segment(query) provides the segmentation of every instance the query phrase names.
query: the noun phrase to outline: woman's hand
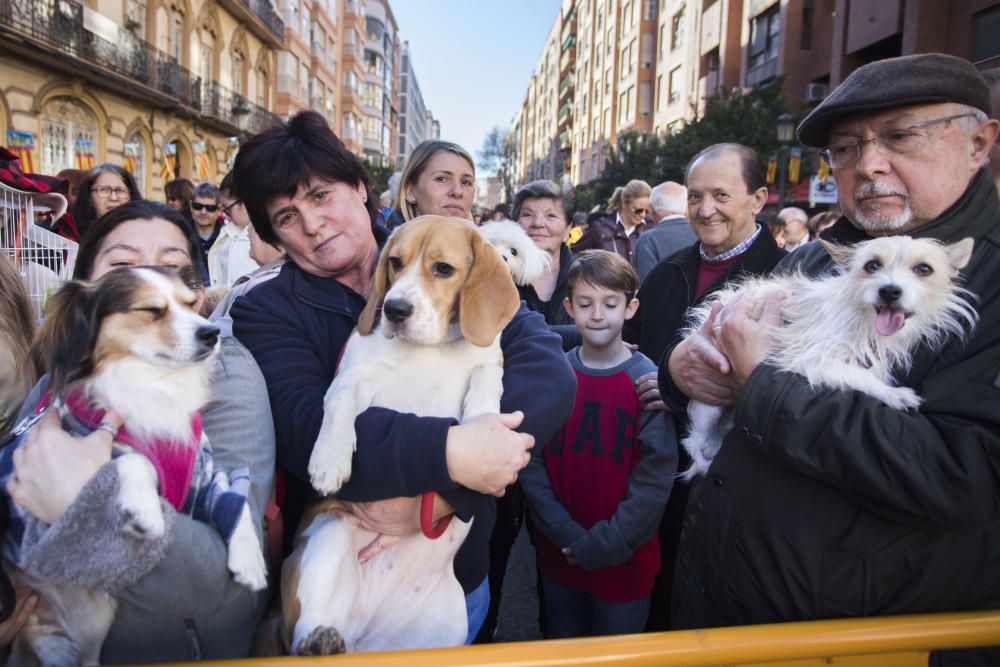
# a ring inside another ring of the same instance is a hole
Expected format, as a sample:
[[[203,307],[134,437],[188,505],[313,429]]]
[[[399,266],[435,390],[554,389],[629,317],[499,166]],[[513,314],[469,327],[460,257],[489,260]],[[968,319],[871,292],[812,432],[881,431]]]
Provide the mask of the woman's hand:
[[[421,532],[420,517],[421,497],[399,497],[375,502],[344,503],[345,507],[332,509],[332,513],[343,518],[350,515],[357,526],[362,529],[377,534],[376,538],[358,553],[359,562],[365,562],[404,537]],[[435,495],[432,515],[434,523],[453,513],[453,508],[439,496]]]
[[[524,417],[521,411],[507,414],[483,415],[463,424],[451,427],[447,434],[446,455],[448,470],[451,479],[461,485],[481,493],[502,497],[507,486],[516,481],[518,472],[530,462],[530,449],[535,445],[533,436],[513,430],[520,425]]]
[[[13,454],[14,471],[8,482],[7,489],[14,501],[42,522],[50,525],[59,519],[100,467],[110,461],[113,438],[110,432],[100,429],[81,439],[63,431],[57,411],[49,409],[27,435],[24,443]],[[121,427],[121,418],[109,411],[103,421],[115,427]]]

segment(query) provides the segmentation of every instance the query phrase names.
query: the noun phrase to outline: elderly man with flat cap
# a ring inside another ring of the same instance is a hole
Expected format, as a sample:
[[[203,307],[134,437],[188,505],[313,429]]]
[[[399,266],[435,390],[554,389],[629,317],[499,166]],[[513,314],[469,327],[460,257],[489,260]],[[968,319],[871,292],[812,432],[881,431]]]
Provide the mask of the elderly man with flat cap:
[[[903,234],[952,242],[971,236],[975,241],[972,258],[962,275],[981,320],[965,341],[954,336],[937,352],[918,350],[911,369],[896,378],[925,399],[919,411],[897,411],[860,392],[811,387],[804,377],[761,363],[772,341],[741,304],[723,310],[694,337],[674,348],[660,372],[661,391],[673,410],[683,410],[684,394],[708,403],[735,406],[735,425],[705,478],[694,484],[686,513],[674,587],[675,626],[698,627],[880,615],[1000,608],[1000,203],[985,160],[1000,130],[999,121],[990,120],[990,93],[981,75],[966,61],[937,53],[878,61],[856,70],[800,124],[797,133],[802,144],[822,149],[836,181],[844,216],[822,236],[838,244],[852,244],[878,236]],[[814,275],[832,271],[833,262],[821,244],[811,244],[786,258],[775,271],[797,268]],[[1000,664],[1000,652],[967,656],[986,664]],[[768,303],[763,317],[776,318],[778,304]]]

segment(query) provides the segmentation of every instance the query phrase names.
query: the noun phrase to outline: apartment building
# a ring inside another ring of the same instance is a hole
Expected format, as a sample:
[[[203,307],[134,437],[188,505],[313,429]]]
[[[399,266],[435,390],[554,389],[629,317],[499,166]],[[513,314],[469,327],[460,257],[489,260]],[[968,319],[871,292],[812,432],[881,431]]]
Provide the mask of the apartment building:
[[[414,69],[413,58],[408,42],[404,41],[401,52],[400,65],[398,134],[397,146],[396,168],[401,170],[413,149],[422,142],[434,138],[435,121],[432,114],[426,107]]]
[[[0,14],[0,128],[5,144],[27,147],[32,163],[26,169],[52,174],[71,168],[85,168],[105,162],[124,164],[133,171],[144,197],[162,198],[164,154],[169,155],[172,175],[219,181],[228,169],[231,137],[262,129],[277,118],[268,109],[274,104],[278,53],[283,48],[285,25],[267,0],[96,0],[84,3],[73,0],[8,0]]]
[[[550,113],[535,74],[516,119],[518,145],[507,151],[519,158],[514,173],[519,184],[532,174],[530,166],[540,160],[539,147],[554,143],[568,158],[570,183],[590,182],[601,174],[608,148],[617,142],[618,133],[632,128],[666,135],[680,130],[684,123],[702,112],[707,99],[721,90],[745,89],[782,79],[788,108],[791,113],[805,112],[858,67],[878,59],[920,52],[942,52],[964,57],[985,67],[1000,65],[1000,0],[668,0],[567,0],[553,26],[564,39],[575,32],[575,68],[569,77],[561,71],[560,105],[555,130],[545,130]],[[552,38],[551,33],[535,71],[542,73]],[[554,168],[544,171],[546,178],[557,178],[563,173]]]
[[[363,156],[374,164],[394,165],[397,151],[396,145],[400,63],[400,44],[397,25],[387,0],[367,0],[364,4],[364,33],[362,75],[360,86],[361,109],[364,115],[361,134]]]
[[[562,53],[562,22],[558,18],[550,30],[534,73],[532,74],[521,110],[519,162],[516,171],[518,182],[527,182],[539,179],[555,179],[560,160],[560,149],[558,143],[558,130],[561,113],[564,127],[568,107],[559,105],[560,57]]]

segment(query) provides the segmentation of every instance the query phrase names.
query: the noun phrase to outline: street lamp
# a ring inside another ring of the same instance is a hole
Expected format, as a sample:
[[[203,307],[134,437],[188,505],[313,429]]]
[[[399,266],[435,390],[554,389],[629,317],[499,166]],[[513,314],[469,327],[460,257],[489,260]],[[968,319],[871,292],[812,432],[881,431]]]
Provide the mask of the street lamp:
[[[777,119],[777,138],[779,143],[782,144],[778,151],[779,169],[779,188],[778,207],[779,211],[784,207],[786,195],[786,186],[788,166],[790,151],[789,147],[793,140],[794,136],[795,125],[794,118],[787,112],[783,112]]]

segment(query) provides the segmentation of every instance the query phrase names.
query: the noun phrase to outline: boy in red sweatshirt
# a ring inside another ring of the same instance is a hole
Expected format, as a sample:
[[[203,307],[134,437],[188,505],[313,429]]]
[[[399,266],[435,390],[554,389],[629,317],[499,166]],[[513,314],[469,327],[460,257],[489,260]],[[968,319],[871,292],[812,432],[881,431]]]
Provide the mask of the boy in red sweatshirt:
[[[628,350],[620,334],[624,323],[637,309],[637,277],[629,262],[609,251],[593,250],[582,252],[569,269],[566,306],[584,342],[566,354],[579,381],[573,414],[547,445],[534,448],[531,462],[519,477],[529,504],[543,592],[546,635],[551,638],[633,633],[644,630],[654,576],[661,566],[657,528],[675,478],[678,457],[676,431],[666,411],[645,412],[633,386],[637,377],[655,370],[656,365],[640,353]]]

